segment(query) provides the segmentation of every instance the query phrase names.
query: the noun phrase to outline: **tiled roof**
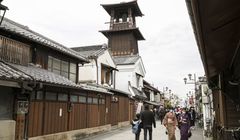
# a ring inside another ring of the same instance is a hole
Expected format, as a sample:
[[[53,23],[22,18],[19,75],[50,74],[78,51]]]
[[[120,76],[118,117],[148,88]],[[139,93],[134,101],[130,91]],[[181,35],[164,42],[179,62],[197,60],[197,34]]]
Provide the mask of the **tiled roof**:
[[[40,82],[48,84],[52,84],[64,86],[75,87],[79,87],[78,85],[66,78],[62,76],[48,71],[44,69],[38,68],[34,66],[27,66],[29,67],[19,65],[11,64],[9,62],[9,66],[10,65],[22,72],[23,72],[29,75],[34,78],[37,82]]]
[[[142,99],[146,99],[147,97],[144,92],[141,91],[134,87],[131,87],[135,95],[134,97]]]
[[[70,48],[76,51],[81,55],[85,57],[98,56],[102,54],[107,48],[105,44],[103,45],[98,45],[86,46],[78,47]]]
[[[115,94],[109,91],[105,88],[99,85],[93,84],[81,84],[81,87],[86,90],[88,90],[100,92],[103,93],[110,94],[113,95],[111,94]]]
[[[9,80],[18,80],[25,81],[32,80],[32,78],[24,73],[17,70],[5,63],[1,61],[0,62],[0,79]]]
[[[22,25],[11,20],[6,18],[4,18],[4,19],[1,25],[0,24],[0,29],[1,29],[5,30],[14,34],[16,34],[23,37],[27,39],[41,44],[49,47],[57,51],[61,52],[65,54],[73,57],[85,62],[88,62],[88,60],[84,57],[80,55],[75,51],[71,49],[48,38],[40,34],[33,31],[26,26]]]
[[[117,65],[121,65],[134,64],[140,59],[140,56],[138,55],[130,55],[128,56],[114,56],[114,61]]]
[[[144,102],[151,105],[160,106],[160,103],[150,101],[146,101],[146,99]]]
[[[92,87],[90,86],[100,88],[106,90],[111,93],[113,94],[116,93],[124,94],[125,95],[130,96],[130,93],[125,92],[121,90],[115,89],[110,86],[96,85],[98,84],[92,83],[88,83],[85,85]]]

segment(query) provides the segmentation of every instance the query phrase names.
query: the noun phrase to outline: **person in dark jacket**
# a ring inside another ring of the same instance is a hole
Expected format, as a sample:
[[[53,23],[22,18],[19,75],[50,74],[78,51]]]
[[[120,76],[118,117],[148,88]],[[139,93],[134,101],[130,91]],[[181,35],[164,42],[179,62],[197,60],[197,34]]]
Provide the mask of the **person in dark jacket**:
[[[140,114],[138,114],[140,113],[136,114],[136,118],[134,120],[133,119],[131,123],[133,128],[137,123],[139,123],[138,128],[137,134],[136,132],[135,135],[135,140],[139,140],[140,135],[142,126],[142,123],[140,119]]]
[[[144,140],[147,140],[147,130],[149,133],[149,140],[152,140],[152,126],[153,124],[154,128],[156,128],[156,124],[154,114],[152,111],[151,112],[148,105],[145,105],[144,109],[145,109],[141,114],[141,118],[143,126],[144,132]]]
[[[195,113],[194,107],[191,107],[189,113],[190,122],[190,126],[194,129],[196,116],[196,111]]]

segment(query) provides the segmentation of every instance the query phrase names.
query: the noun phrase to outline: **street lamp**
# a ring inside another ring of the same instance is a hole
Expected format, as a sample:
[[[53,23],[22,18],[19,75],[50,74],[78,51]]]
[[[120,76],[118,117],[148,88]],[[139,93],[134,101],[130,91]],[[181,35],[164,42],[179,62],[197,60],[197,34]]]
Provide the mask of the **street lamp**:
[[[1,2],[4,0],[0,0],[0,17],[1,17],[0,21],[0,25],[1,25],[5,15],[7,9],[8,10],[9,10],[7,6],[2,5]]]
[[[188,79],[186,77],[183,79],[185,84],[193,84],[194,85],[194,89],[195,91],[194,95],[192,95],[194,99],[195,100],[197,90],[197,86],[198,82],[197,84],[196,74],[191,75],[193,74],[188,74],[189,82]],[[193,102],[196,103],[194,100]],[[193,75],[193,79],[192,77]],[[194,105],[195,107],[195,104]]]

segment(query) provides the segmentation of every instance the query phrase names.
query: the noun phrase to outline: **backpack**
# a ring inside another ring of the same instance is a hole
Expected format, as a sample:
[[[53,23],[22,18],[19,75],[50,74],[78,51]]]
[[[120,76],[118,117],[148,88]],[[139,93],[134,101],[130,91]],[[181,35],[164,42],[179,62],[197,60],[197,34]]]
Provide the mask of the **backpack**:
[[[132,133],[137,134],[139,129],[140,121],[139,121],[135,124],[134,125],[132,128]]]

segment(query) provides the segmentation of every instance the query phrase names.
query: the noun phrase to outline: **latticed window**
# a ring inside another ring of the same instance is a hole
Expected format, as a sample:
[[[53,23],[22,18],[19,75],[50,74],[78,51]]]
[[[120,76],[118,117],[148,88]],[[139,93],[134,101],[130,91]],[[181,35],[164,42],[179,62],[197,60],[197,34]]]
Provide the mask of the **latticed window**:
[[[65,61],[49,56],[48,59],[48,70],[52,72],[63,76],[69,79],[74,82],[76,82],[77,70],[77,64],[73,63],[68,63],[70,62]]]
[[[30,51],[30,46],[26,44],[10,39],[2,36],[0,36],[0,56],[1,60],[5,60],[4,61],[17,64],[26,65],[30,62],[31,58]]]

